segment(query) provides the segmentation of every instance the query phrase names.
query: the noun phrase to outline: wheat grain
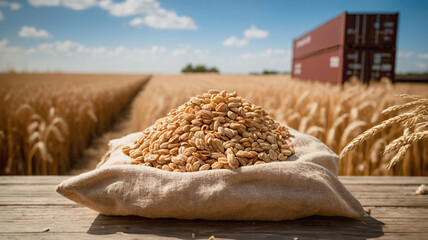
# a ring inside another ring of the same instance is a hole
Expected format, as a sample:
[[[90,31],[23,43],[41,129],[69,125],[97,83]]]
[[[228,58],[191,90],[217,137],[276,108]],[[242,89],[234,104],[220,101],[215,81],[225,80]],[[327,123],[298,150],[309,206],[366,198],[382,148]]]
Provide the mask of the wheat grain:
[[[177,167],[171,167],[171,162],[181,168],[185,172],[192,172],[213,169],[233,169],[243,166],[267,163],[258,159],[259,153],[264,160],[273,161],[283,161],[295,151],[288,139],[289,133],[287,128],[278,124],[261,108],[240,97],[235,93],[229,93],[225,91],[209,90],[208,93],[197,95],[176,109],[171,110],[167,116],[158,120],[152,127],[144,130],[133,151],[131,146],[124,147],[122,151],[133,159],[133,164],[140,162],[143,166],[147,162],[156,162],[160,169],[168,171],[173,171]],[[159,151],[160,145],[167,141],[171,143],[176,143],[180,146],[166,151]],[[194,134],[188,133],[195,128]],[[281,150],[278,145],[281,144]]]

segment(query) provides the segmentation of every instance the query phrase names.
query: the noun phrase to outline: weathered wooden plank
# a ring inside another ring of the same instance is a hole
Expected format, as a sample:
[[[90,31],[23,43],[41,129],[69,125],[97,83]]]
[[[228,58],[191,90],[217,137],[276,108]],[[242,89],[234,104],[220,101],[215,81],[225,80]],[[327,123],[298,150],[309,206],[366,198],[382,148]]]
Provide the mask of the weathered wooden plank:
[[[297,236],[301,239],[364,239],[381,237],[385,239],[428,239],[428,195],[417,195],[413,192],[422,183],[428,184],[428,177],[379,177],[340,177],[345,186],[360,200],[366,210],[370,210],[372,216],[366,216],[360,220],[330,217],[312,217],[293,221],[275,222],[242,222],[220,221],[189,221],[169,219],[151,219],[136,217],[111,217],[100,215],[96,212],[76,204],[62,197],[55,192],[55,186],[70,176],[36,177],[21,177],[7,176],[0,178],[0,239],[52,239],[73,238],[82,239],[115,238],[134,239],[144,236],[144,239],[191,239],[194,232],[196,239],[207,239],[213,234],[218,239],[292,239]],[[40,233],[43,229],[48,227],[50,231],[46,233]]]
[[[358,192],[372,194],[386,194],[390,192],[410,193],[414,194],[416,189],[420,186],[419,184],[405,185],[359,185],[345,184],[348,190]],[[33,192],[46,191],[50,191],[56,187],[56,184],[46,185],[41,185],[33,184],[35,185],[19,184],[5,184],[0,186],[0,191],[19,192],[24,192],[29,191]]]
[[[54,199],[50,197],[43,198],[42,196],[37,198],[28,198],[24,199],[18,198],[0,198],[0,206],[4,206],[11,205],[15,206],[22,205],[32,206],[37,205],[43,206],[56,205],[76,205],[76,203],[64,198],[56,198]],[[357,198],[361,203],[364,207],[383,207],[381,206],[390,207],[413,207],[428,208],[427,204],[427,200],[414,200],[405,198],[399,199],[369,199],[359,198],[357,195]]]
[[[394,199],[400,199],[404,198],[415,199],[422,199],[427,200],[428,195],[418,195],[414,192],[418,187],[407,187],[405,188],[397,186],[398,187],[388,187],[388,189],[382,188],[381,187],[372,189],[368,188],[358,188],[348,187],[348,190],[356,196],[366,199],[385,199],[389,198]],[[12,198],[17,197],[41,197],[45,196],[52,197],[56,197],[58,196],[55,190],[55,186],[44,185],[38,186],[36,185],[31,187],[21,186],[16,187],[9,185],[6,188],[4,185],[0,187],[0,197],[8,197]]]
[[[371,216],[377,219],[380,218],[384,219],[387,218],[396,219],[394,220],[400,221],[403,219],[420,219],[424,224],[428,224],[428,221],[425,221],[425,219],[428,219],[428,209],[426,208],[419,208],[397,207],[367,207],[365,211],[370,210],[370,216]]]
[[[83,207],[61,206],[34,206],[30,208],[23,206],[0,206],[1,214],[0,233],[27,232],[38,232],[49,226],[51,232],[59,232],[64,233],[89,231],[95,233],[111,234],[113,232],[132,232],[169,231],[180,232],[189,229],[196,229],[201,232],[228,231],[232,229],[236,231],[262,231],[270,234],[281,233],[288,231],[333,231],[337,233],[348,234],[361,230],[368,231],[399,232],[404,233],[413,232],[417,233],[425,231],[428,227],[428,209],[396,208],[371,208],[371,216],[366,216],[360,220],[332,217],[312,217],[293,221],[271,222],[225,221],[192,221],[169,219],[150,219],[131,216],[127,217],[112,217],[100,215],[96,212]]]
[[[205,233],[199,234],[195,234],[195,238],[192,238],[192,233],[188,233],[185,237],[178,237],[171,233],[170,236],[148,235],[150,234],[141,235],[139,234],[119,233],[107,235],[93,235],[86,233],[52,233],[49,232],[45,233],[16,233],[0,234],[1,239],[9,240],[22,239],[44,239],[48,240],[73,239],[80,239],[84,240],[89,239],[103,240],[108,239],[129,239],[160,240],[185,239],[202,239],[206,240],[212,235]],[[289,233],[282,235],[270,235],[258,234],[249,236],[238,233],[234,233],[227,236],[214,234],[215,240],[226,240],[235,239],[239,240],[266,239],[291,240],[296,237],[301,240],[322,239],[336,239],[341,240],[345,239],[356,240],[368,239],[363,236],[346,236],[333,233],[326,235],[313,236],[317,233],[305,233],[297,234]],[[379,237],[385,240],[421,239],[427,239],[426,234],[424,233],[416,233],[394,234],[387,233]]]
[[[17,185],[9,184],[0,185],[0,206],[11,205],[63,205],[67,204],[72,205],[78,205],[70,200],[61,196],[55,191],[56,185],[31,185],[21,184]]]
[[[1,176],[0,179],[0,185],[6,185],[10,184],[15,185],[56,185],[60,183],[62,181],[71,177],[72,176]]]
[[[56,240],[67,239],[75,239],[84,240],[88,239],[93,240],[118,239],[131,239],[158,240],[156,239],[162,240],[166,240],[179,239],[172,237],[162,237],[154,235],[144,235],[144,238],[140,235],[136,234],[118,233],[109,235],[94,235],[82,232],[83,233],[56,233],[48,232],[42,233],[38,232],[36,233],[8,233],[4,234],[0,233],[0,239],[9,240],[34,239]],[[192,239],[191,235],[186,239]],[[203,239],[209,239],[208,238],[201,238]]]
[[[401,240],[406,239],[417,240],[415,239],[421,240],[428,239],[427,232],[421,232],[419,233],[385,233],[385,235],[381,237],[381,239],[386,240]]]
[[[0,209],[1,209],[0,216],[4,219],[22,219],[23,216],[27,217],[34,216],[41,216],[48,215],[53,217],[51,218],[56,218],[57,216],[66,220],[73,216],[83,216],[97,214],[96,212],[87,208],[83,206],[77,205],[70,205],[60,206],[56,205],[42,206],[37,205],[30,207],[18,205],[16,206],[1,206]],[[428,219],[428,208],[418,208],[396,207],[371,207],[365,209],[370,211],[370,216],[377,218],[387,219],[389,218],[394,219],[401,218],[398,220],[413,219],[422,219],[420,220]],[[32,220],[37,221],[35,218],[31,218]],[[428,224],[427,220],[424,224]]]
[[[419,185],[381,185],[383,186],[361,184],[361,185],[346,184],[349,191],[366,206],[398,206],[423,207],[425,202],[428,201],[428,195],[416,195],[415,191]],[[15,184],[4,184],[0,186],[0,205],[16,204],[61,204],[61,205],[74,203],[62,197],[55,192],[56,184],[50,185],[38,185]],[[52,180],[61,180],[56,178],[52,178]],[[35,179],[32,183],[33,184],[37,181]],[[20,179],[16,177],[13,179]],[[22,177],[26,179],[29,177]],[[1,179],[5,177],[0,177]],[[34,178],[39,179],[39,177]]]
[[[403,193],[407,192],[411,193],[415,193],[415,191],[420,185],[421,184],[401,185],[363,185],[365,184],[358,185],[348,184],[344,184],[348,190],[352,191],[361,192],[365,192],[370,194],[374,194],[379,193],[384,194],[390,192],[398,192]]]
[[[4,196],[0,197],[0,206],[15,205],[26,205],[30,206],[37,205],[43,206],[54,205],[77,205],[77,203],[62,197],[48,197],[50,196],[42,197],[27,197],[23,198],[19,197],[2,197]]]
[[[368,185],[407,185],[416,184],[414,185],[427,184],[428,182],[428,177],[420,177],[416,176],[408,177],[402,177],[398,176],[394,177],[389,177],[365,176],[339,176],[340,181],[346,185],[352,184],[363,185],[361,184]]]
[[[344,185],[349,189],[355,189],[361,192],[386,192],[392,190],[410,190],[415,189],[421,185],[419,184],[413,184],[401,185],[397,184],[385,185],[373,185],[357,184],[359,185],[345,183]],[[58,184],[18,184],[14,183],[16,184],[0,184],[0,189],[4,190],[9,189],[17,189],[15,190],[32,188],[43,189],[47,189],[53,187],[54,187]]]
[[[385,177],[363,176],[339,176],[339,178],[345,185],[349,185],[354,184],[359,185],[363,184],[368,185],[413,185],[428,184],[428,177]],[[13,184],[20,185],[18,184],[39,185],[55,185],[73,176],[0,176],[0,185],[5,184]]]
[[[27,192],[27,193],[19,195],[20,194],[0,195],[0,206],[15,205],[75,205],[77,204],[61,196],[52,190],[52,192],[32,194]],[[380,196],[360,195],[357,193],[353,193],[355,197],[359,200],[364,207],[388,206],[391,207],[421,207],[428,208],[427,204],[428,200],[428,195],[419,196],[415,195],[403,196]]]

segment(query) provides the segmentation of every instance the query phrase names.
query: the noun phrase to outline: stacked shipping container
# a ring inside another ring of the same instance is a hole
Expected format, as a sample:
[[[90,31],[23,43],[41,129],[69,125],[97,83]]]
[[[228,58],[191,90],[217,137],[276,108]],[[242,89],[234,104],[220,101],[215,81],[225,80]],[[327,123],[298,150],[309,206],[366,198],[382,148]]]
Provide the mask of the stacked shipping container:
[[[392,14],[349,14],[346,12],[322,25],[314,30],[294,40],[293,47],[293,57],[292,76],[295,78],[315,80],[336,83],[342,83],[354,76],[365,82],[373,80],[378,80],[383,77],[387,77],[394,81],[395,58],[397,27],[398,23],[398,13]]]

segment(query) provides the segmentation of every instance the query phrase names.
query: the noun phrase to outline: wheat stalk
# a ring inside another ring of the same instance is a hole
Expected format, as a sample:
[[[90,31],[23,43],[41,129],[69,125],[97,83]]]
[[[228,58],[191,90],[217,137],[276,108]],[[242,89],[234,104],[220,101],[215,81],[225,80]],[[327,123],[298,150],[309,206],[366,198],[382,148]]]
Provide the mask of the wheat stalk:
[[[384,121],[380,124],[371,128],[355,138],[343,149],[340,155],[342,158],[347,155],[350,151],[358,146],[363,142],[377,134],[387,127],[401,123],[404,125],[403,135],[397,138],[387,145],[383,151],[383,154],[392,152],[398,149],[396,154],[389,162],[386,169],[389,169],[404,158],[406,153],[414,143],[426,138],[428,138],[428,131],[415,132],[416,127],[418,124],[418,130],[422,130],[421,126],[427,126],[426,121],[419,124],[421,120],[427,120],[428,106],[428,99],[425,99],[418,96],[403,94],[401,97],[405,99],[410,99],[415,101],[386,108],[382,113],[387,114],[397,111],[416,106],[418,106],[415,110],[398,115]]]

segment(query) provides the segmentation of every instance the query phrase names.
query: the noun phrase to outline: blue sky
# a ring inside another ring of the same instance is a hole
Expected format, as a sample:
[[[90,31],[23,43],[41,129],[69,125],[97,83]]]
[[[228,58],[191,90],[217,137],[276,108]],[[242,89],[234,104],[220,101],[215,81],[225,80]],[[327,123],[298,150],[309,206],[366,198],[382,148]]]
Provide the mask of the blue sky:
[[[161,0],[0,0],[0,71],[14,69],[18,71],[106,72],[131,73],[176,73],[187,63],[202,64],[218,67],[223,73],[238,73],[259,72],[265,69],[273,69],[281,71],[290,71],[292,51],[292,40],[344,11],[355,12],[400,12],[399,29],[397,49],[397,72],[418,71],[428,71],[428,1],[417,1],[371,0],[349,1],[328,0],[320,1],[261,1],[245,0],[239,1]]]

